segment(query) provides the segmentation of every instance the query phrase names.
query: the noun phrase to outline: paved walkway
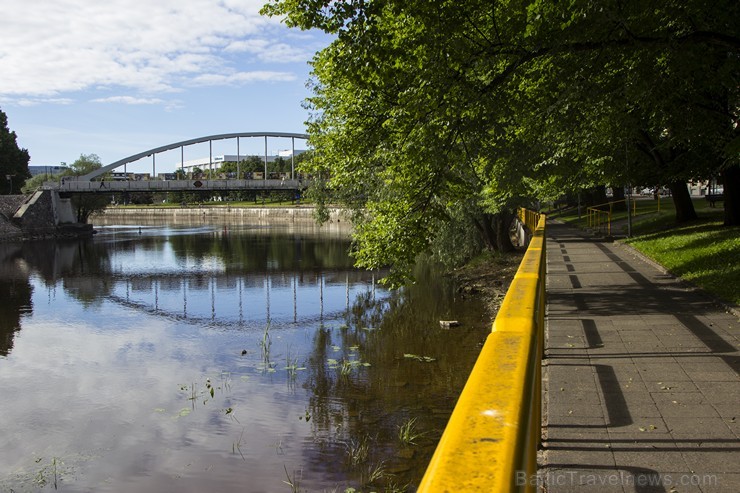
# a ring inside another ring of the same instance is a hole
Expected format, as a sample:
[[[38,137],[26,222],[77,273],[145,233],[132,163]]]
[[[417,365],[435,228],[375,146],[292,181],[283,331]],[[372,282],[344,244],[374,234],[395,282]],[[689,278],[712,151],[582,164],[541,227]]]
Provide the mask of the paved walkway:
[[[548,492],[740,492],[740,319],[711,302],[709,298],[656,268],[625,246],[590,240],[582,233],[562,224],[548,224],[548,303],[546,357],[544,362],[545,414],[544,464],[540,467],[540,482]]]

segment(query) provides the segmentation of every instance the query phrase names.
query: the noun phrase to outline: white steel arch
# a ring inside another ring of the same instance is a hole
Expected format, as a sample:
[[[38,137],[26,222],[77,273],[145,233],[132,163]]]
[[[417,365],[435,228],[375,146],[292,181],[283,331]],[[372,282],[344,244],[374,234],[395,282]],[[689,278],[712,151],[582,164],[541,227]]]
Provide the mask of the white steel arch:
[[[242,132],[238,133],[219,134],[191,139],[151,149],[125,158],[100,168],[76,179],[80,181],[89,181],[112,170],[148,156],[153,156],[159,153],[195,144],[220,140],[237,139],[237,147],[239,138],[265,137],[265,161],[267,158],[267,140],[269,137],[278,138],[291,138],[293,142],[293,149],[295,139],[308,140],[308,134],[277,132]]]

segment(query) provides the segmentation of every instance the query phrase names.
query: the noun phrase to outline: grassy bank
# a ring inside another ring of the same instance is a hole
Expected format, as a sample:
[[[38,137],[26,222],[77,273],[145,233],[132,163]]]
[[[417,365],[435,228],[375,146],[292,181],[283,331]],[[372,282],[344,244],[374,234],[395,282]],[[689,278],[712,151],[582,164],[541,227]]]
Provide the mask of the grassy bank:
[[[633,218],[632,237],[623,240],[673,273],[727,302],[740,306],[740,227],[723,227],[722,222],[722,207],[710,208],[705,199],[696,199],[694,203],[700,219],[682,224],[675,224],[675,211],[669,198],[661,201],[661,211],[657,212],[654,201],[638,201],[638,216]],[[576,212],[570,212],[558,218],[583,228],[588,227],[584,218],[579,219]],[[626,213],[622,213],[612,231],[625,231]]]

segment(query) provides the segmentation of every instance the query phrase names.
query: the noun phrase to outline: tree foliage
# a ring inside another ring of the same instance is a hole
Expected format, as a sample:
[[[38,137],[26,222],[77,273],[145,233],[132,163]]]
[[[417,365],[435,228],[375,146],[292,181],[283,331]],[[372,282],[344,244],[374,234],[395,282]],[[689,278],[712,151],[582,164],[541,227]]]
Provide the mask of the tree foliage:
[[[8,126],[8,120],[6,114],[0,109],[0,182],[5,184],[0,189],[0,194],[15,194],[19,193],[25,182],[31,176],[28,169],[28,165],[30,158],[28,151],[20,148],[17,144],[17,137],[14,131],[11,131]]]
[[[21,190],[23,194],[30,193],[34,191],[43,185],[43,183],[49,179],[48,175],[40,174],[30,178],[30,179],[26,180]]]
[[[512,206],[591,186],[638,184],[671,185],[679,219],[691,218],[694,207],[682,200],[688,179],[720,174],[732,176],[739,166],[737,149],[740,72],[740,6],[731,0],[646,2],[632,0],[551,2],[546,0],[456,1],[387,0],[363,1],[274,0],[264,7],[263,13],[284,16],[286,24],[304,29],[318,28],[335,35],[335,41],[313,58],[313,95],[306,103],[313,114],[307,129],[316,153],[307,170],[325,178],[326,189],[353,211],[356,222],[355,255],[359,265],[371,268],[390,263],[398,280],[404,280],[416,255],[430,244],[439,220],[453,218],[452,211],[462,203],[488,246],[505,248],[505,214]],[[725,192],[740,186],[725,178]]]
[[[111,202],[112,196],[105,187],[105,175],[102,175],[97,193],[81,193],[72,195],[72,203],[77,215],[77,222],[82,223],[86,223],[90,215],[95,212],[104,209]],[[95,154],[81,154],[80,157],[69,166],[69,170],[64,172],[62,176],[82,176],[102,167],[102,163],[99,157]]]

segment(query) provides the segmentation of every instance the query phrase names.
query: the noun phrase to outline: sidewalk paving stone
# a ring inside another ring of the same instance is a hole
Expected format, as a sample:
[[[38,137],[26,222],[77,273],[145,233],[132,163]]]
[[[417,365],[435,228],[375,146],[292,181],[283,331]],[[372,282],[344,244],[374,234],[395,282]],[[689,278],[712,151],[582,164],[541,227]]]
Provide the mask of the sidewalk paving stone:
[[[562,224],[548,224],[548,304],[543,378],[544,400],[543,425],[543,450],[540,467],[540,490],[551,492],[731,492],[740,492],[740,364],[740,320],[702,292],[671,276],[623,245],[592,240],[579,231]]]

